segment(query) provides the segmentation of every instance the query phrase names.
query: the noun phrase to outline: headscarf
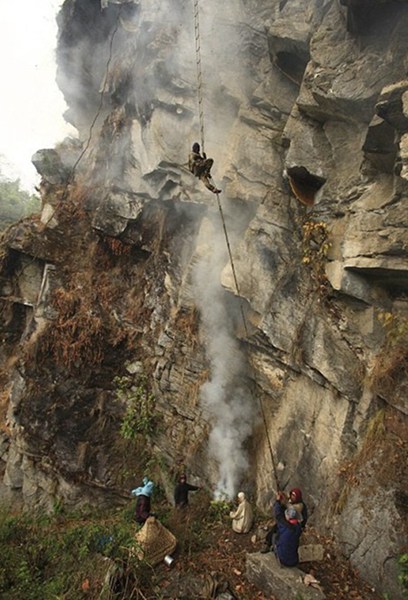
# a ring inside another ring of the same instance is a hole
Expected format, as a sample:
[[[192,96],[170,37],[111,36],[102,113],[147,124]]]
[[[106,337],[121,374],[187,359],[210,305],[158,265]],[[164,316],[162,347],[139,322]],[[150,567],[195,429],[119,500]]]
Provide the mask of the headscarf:
[[[300,489],[298,488],[294,488],[290,491],[289,496],[290,497],[293,493],[294,498],[293,503],[298,503],[302,502],[302,493]]]
[[[240,502],[243,502],[241,501],[245,500],[245,493],[243,492],[239,492],[237,496]]]

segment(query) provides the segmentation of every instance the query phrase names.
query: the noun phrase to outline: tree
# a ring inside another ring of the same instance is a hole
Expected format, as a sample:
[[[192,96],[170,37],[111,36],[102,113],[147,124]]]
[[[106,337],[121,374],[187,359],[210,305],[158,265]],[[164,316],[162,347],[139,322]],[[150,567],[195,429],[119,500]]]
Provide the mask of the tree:
[[[0,230],[3,230],[10,225],[16,222],[21,218],[39,211],[41,206],[40,199],[35,195],[21,189],[19,179],[14,180],[10,180],[4,177],[0,171]]]

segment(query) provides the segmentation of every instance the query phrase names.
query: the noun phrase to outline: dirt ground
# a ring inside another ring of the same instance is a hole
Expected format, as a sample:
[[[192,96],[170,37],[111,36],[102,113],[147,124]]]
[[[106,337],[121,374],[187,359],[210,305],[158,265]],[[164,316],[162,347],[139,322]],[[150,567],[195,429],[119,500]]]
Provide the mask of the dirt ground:
[[[155,570],[156,598],[176,598],[180,600],[195,600],[217,597],[208,595],[212,583],[217,582],[219,591],[227,590],[238,600],[280,600],[262,592],[247,581],[245,574],[247,554],[257,552],[263,547],[263,541],[254,541],[254,530],[245,535],[235,533],[224,523],[209,523],[199,509],[193,505],[188,510],[188,517],[181,524],[173,515],[173,523],[167,524],[176,536],[179,543],[174,555],[174,561],[170,568],[160,564]],[[324,548],[324,559],[320,562],[300,564],[299,568],[306,573],[312,574],[318,581],[328,600],[380,600],[381,598],[370,586],[363,582],[356,571],[337,553],[331,540],[321,537],[310,527],[302,536],[302,543],[321,543]]]

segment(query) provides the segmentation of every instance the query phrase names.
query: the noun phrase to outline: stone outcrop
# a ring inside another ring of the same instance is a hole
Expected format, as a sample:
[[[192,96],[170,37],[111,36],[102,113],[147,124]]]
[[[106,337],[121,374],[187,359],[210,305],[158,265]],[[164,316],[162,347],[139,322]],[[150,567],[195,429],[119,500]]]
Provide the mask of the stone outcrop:
[[[280,565],[272,553],[265,555],[255,553],[247,555],[246,572],[248,580],[256,585],[266,593],[278,598],[294,598],[299,597],[305,600],[322,600],[326,597],[321,590],[304,584],[303,581],[305,575],[302,571],[295,567],[288,568]]]
[[[159,460],[162,483],[168,493],[176,466],[183,464],[209,489],[232,496],[239,488],[251,491],[264,511],[276,487],[301,486],[310,507],[311,522],[335,535],[346,555],[372,585],[399,600],[396,560],[407,534],[407,416],[408,230],[405,216],[408,191],[407,85],[408,4],[394,0],[250,0],[200,3],[201,83],[198,88],[193,7],[173,0],[110,1],[66,0],[59,15],[58,81],[68,103],[67,119],[78,129],[80,142],[63,141],[50,168],[42,154],[35,162],[42,177],[42,218],[21,222],[4,234],[0,280],[2,305],[0,365],[3,387],[1,444],[2,499],[50,508],[56,500],[66,503],[124,503],[133,484],[126,475],[138,462],[120,435],[121,421],[144,376],[155,399],[155,430],[148,440]],[[187,155],[196,140],[214,160],[212,175],[222,190],[219,203],[187,169]]]

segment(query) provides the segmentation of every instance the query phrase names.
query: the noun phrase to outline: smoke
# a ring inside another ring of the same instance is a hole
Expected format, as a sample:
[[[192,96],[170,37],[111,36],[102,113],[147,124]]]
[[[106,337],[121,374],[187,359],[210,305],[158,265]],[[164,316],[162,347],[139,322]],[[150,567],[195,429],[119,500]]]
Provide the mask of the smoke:
[[[202,193],[209,199],[209,193],[195,181],[185,167],[192,141],[202,142],[198,110],[198,95],[202,96],[205,128],[205,150],[215,161],[212,173],[217,185],[232,165],[227,151],[239,144],[234,129],[242,105],[248,102],[248,88],[255,88],[259,83],[247,73],[247,45],[242,35],[245,17],[242,0],[200,3],[200,37],[202,85],[198,85],[193,3],[181,3],[177,0],[149,0],[128,8],[104,2],[102,11],[97,3],[83,2],[96,25],[91,34],[85,31],[89,19],[79,19],[72,30],[69,19],[61,39],[59,80],[72,106],[76,124],[88,123],[94,115],[102,88],[105,104],[100,123],[110,110],[110,117],[120,116],[119,110],[125,110],[125,115],[132,123],[129,134],[112,119],[113,139],[106,140],[106,153],[96,167],[109,184],[115,183],[119,189],[161,200],[169,199],[176,184],[183,201],[202,204]],[[201,331],[210,365],[210,379],[201,389],[201,404],[211,425],[208,452],[217,467],[216,497],[233,497],[248,468],[248,458],[245,446],[251,434],[256,411],[248,383],[246,359],[235,336],[234,324],[242,321],[238,299],[221,287],[221,272],[230,261],[219,215],[215,212],[213,224],[208,219],[202,227],[193,278],[194,294],[201,316]],[[245,228],[248,216],[239,215],[235,204],[228,223],[230,242],[234,248],[234,237]],[[88,135],[87,127],[82,126],[82,133]],[[222,203],[229,207],[223,192]]]
[[[201,314],[201,330],[206,346],[206,351],[210,364],[210,379],[202,386],[200,397],[202,407],[212,425],[208,447],[209,457],[216,461],[218,468],[218,478],[215,491],[215,498],[235,497],[238,486],[249,466],[245,443],[251,434],[256,413],[246,374],[247,369],[245,357],[234,334],[233,323],[240,309],[222,287],[220,281],[221,272],[228,259],[225,240],[217,231],[221,231],[221,223],[214,223],[211,231],[210,224],[206,220],[202,231],[209,243],[199,249],[201,257],[196,266],[193,277],[197,305]]]

